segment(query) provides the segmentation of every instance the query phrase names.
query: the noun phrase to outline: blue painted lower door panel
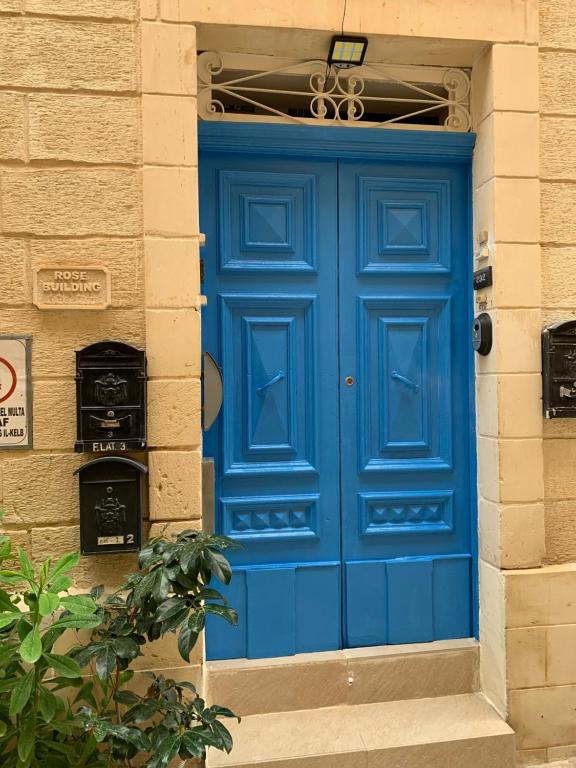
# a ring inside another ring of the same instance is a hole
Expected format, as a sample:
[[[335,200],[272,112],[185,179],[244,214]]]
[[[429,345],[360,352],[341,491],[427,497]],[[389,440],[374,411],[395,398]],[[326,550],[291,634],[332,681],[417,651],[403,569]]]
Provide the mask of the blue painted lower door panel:
[[[204,345],[224,370],[223,413],[205,436],[204,455],[214,458],[216,477],[216,529],[242,545],[232,556],[234,579],[225,593],[241,617],[237,628],[211,619],[206,636],[209,659],[278,656],[350,646],[420,642],[472,635],[473,480],[470,453],[472,417],[470,338],[469,169],[467,163],[403,163],[269,156],[254,151],[244,156],[218,150],[200,155],[201,225],[207,237],[203,257],[208,306],[203,313]]]
[[[426,642],[442,639],[462,638],[470,635],[471,599],[471,557],[406,558],[394,560],[378,560],[346,563],[346,643],[347,647]]]
[[[235,626],[226,625],[211,616],[208,620],[208,638],[210,658],[258,658],[337,649],[341,647],[341,605],[340,590],[341,572],[340,563],[305,564],[235,569],[231,584],[224,592],[231,605],[235,606],[239,613],[239,623]]]

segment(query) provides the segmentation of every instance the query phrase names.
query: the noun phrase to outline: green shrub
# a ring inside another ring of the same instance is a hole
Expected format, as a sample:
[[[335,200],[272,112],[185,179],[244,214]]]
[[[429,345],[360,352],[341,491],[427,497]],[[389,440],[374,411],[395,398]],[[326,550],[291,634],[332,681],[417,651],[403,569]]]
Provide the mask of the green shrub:
[[[165,768],[175,759],[204,758],[209,747],[230,752],[233,742],[221,718],[236,717],[230,710],[216,705],[207,706],[191,683],[174,681],[148,672],[149,688],[141,695],[130,689],[133,661],[143,654],[146,643],[174,633],[181,657],[187,662],[209,613],[236,624],[237,616],[220,593],[209,585],[214,577],[227,585],[232,571],[222,551],[231,545],[229,539],[191,530],[169,538],[163,536],[150,540],[139,556],[139,570],[129,575],[118,592],[106,595],[100,586],[86,594],[70,594],[74,582],[69,574],[80,559],[77,553],[69,553],[54,562],[49,558],[36,570],[25,551],[18,547],[16,568],[4,567],[13,556],[9,535],[0,536],[0,764],[5,768],[74,768],[98,766],[134,766],[134,761],[148,768]],[[59,645],[69,649],[57,653]]]

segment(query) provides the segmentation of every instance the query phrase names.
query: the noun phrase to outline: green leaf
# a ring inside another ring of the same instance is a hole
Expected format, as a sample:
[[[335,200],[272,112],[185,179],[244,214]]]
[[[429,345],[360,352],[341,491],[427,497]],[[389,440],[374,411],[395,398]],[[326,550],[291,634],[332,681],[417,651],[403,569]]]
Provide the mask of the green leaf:
[[[227,728],[223,724],[216,720],[211,725],[213,732],[222,739],[224,749],[228,754],[232,750],[233,742],[232,738]]]
[[[130,723],[140,724],[152,718],[156,713],[158,709],[158,703],[153,699],[148,699],[130,708],[123,717],[123,722]]]
[[[10,556],[11,552],[11,541],[8,536],[2,535],[0,538],[0,560],[6,559]]]
[[[206,751],[203,739],[198,734],[194,734],[190,731],[183,734],[182,739],[182,743],[191,757],[195,757],[201,759],[205,759],[205,753]],[[212,746],[218,747],[219,743]]]
[[[21,616],[21,612],[0,612],[0,629],[7,627],[11,624]]]
[[[220,616],[233,625],[237,624],[238,620],[238,615],[236,611],[226,606],[224,606],[217,604],[209,603],[204,605],[205,612]]]
[[[101,646],[99,643],[91,643],[90,645],[74,648],[70,651],[70,656],[83,668],[87,666],[98,652]]]
[[[67,656],[55,654],[45,653],[42,655],[52,669],[59,675],[66,678],[76,678],[81,677],[82,673],[81,669],[77,662]]]
[[[4,644],[5,645],[0,645],[0,668],[8,664],[17,651],[17,646]]]
[[[8,612],[16,610],[12,602],[8,593],[3,590],[0,590],[0,611],[6,611]]]
[[[134,670],[126,669],[121,672],[119,676],[119,685],[121,686],[125,685],[133,679],[134,675]]]
[[[22,720],[19,728],[17,749],[20,760],[24,765],[29,765],[31,757],[33,756],[35,750],[36,732],[36,722],[34,717],[27,717]]]
[[[53,586],[54,579],[72,569],[80,562],[80,555],[75,552],[65,553],[62,557],[60,557],[50,572],[49,579]]]
[[[212,714],[218,717],[222,717],[235,718],[240,722],[241,718],[228,708],[217,705],[213,705],[208,709]]]
[[[230,582],[232,575],[232,569],[226,557],[221,553],[210,549],[206,549],[205,556],[208,566],[215,577],[226,585]]]
[[[85,616],[94,614],[97,611],[98,607],[92,598],[85,596],[66,596],[61,598],[60,602],[65,608],[73,614],[78,615]]]
[[[97,627],[102,623],[102,619],[98,616],[94,615],[86,616],[75,616],[71,615],[69,616],[65,616],[59,619],[52,624],[50,629],[66,628],[73,629],[88,629]]]
[[[28,634],[20,646],[20,655],[23,661],[33,664],[42,656],[42,644],[40,634],[38,627],[34,627]]]
[[[178,635],[178,649],[181,656],[186,662],[190,662],[190,652],[195,645],[198,639],[199,633],[192,631],[188,625],[185,625]]]
[[[131,691],[118,691],[113,695],[114,700],[118,702],[127,706],[132,706],[141,702],[141,697]]]
[[[116,638],[113,642],[113,648],[116,655],[117,656],[124,659],[135,659],[140,653],[140,646],[132,638],[126,637]]]
[[[155,753],[155,757],[150,764],[151,768],[154,768],[162,766],[167,766],[173,758],[177,755],[181,745],[181,737],[177,734],[171,734],[165,739],[164,739],[158,747]]]
[[[75,698],[73,703],[75,704],[81,701],[87,702],[91,706],[95,709],[97,709],[98,705],[95,698],[93,693],[94,687],[92,679],[88,679],[80,688]]]
[[[188,622],[190,629],[194,632],[198,633],[202,631],[204,627],[205,622],[205,618],[204,609],[202,608],[197,611],[191,615]]]
[[[201,740],[205,746],[212,746],[218,749],[224,749],[224,743],[222,739],[219,735],[215,734],[208,728],[200,726],[190,730],[188,733],[197,739]]]
[[[170,590],[170,582],[164,568],[158,568],[154,573],[157,574],[152,593],[154,598],[158,603],[166,599]]]
[[[49,690],[42,685],[39,690],[39,709],[42,716],[46,722],[50,722],[55,716],[57,709],[57,697]]]
[[[58,607],[60,603],[60,600],[58,596],[52,593],[42,593],[39,598],[38,603],[39,614],[44,617],[51,615]]]
[[[49,592],[56,594],[67,590],[73,585],[73,581],[70,577],[65,575],[61,575],[52,581],[49,587]]]
[[[174,597],[168,599],[161,603],[157,609],[155,617],[155,621],[162,622],[182,612],[183,609],[186,610],[186,603],[184,599],[180,597]]]
[[[20,547],[18,547],[17,552],[20,565],[22,572],[28,581],[34,581],[35,574],[33,566],[28,556],[24,550]]]
[[[4,737],[6,735],[8,728],[7,724],[2,720],[0,720],[0,739]]]
[[[21,712],[24,707],[29,701],[33,687],[35,678],[35,670],[31,669],[22,677],[17,681],[12,690],[9,709],[9,715],[12,717]]]
[[[116,668],[116,656],[111,645],[105,645],[98,653],[95,658],[97,674],[101,681],[106,681],[114,672]]]

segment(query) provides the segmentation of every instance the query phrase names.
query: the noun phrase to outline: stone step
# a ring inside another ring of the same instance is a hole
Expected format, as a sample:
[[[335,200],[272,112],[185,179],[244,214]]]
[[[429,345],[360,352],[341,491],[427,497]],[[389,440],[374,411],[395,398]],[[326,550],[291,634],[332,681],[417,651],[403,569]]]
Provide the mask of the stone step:
[[[322,653],[305,654],[275,659],[212,661],[206,664],[205,695],[207,700],[230,708],[242,716],[265,713],[371,703],[472,693],[479,689],[478,680],[479,650],[475,640],[458,640],[408,645],[373,647]]]
[[[231,725],[234,747],[230,755],[210,750],[206,764],[207,768],[515,768],[515,748],[513,732],[481,695],[476,693],[453,696],[322,708],[311,710],[253,715]]]

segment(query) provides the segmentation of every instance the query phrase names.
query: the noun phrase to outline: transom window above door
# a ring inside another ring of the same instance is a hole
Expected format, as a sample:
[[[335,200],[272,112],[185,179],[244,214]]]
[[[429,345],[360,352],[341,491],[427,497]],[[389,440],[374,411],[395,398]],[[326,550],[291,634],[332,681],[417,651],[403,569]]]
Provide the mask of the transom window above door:
[[[418,128],[466,132],[471,129],[470,104],[470,78],[467,70],[442,67],[379,64],[365,64],[346,71],[331,67],[323,59],[301,60],[245,54],[205,51],[198,56],[198,115],[203,120],[241,120],[352,125],[391,128]]]

